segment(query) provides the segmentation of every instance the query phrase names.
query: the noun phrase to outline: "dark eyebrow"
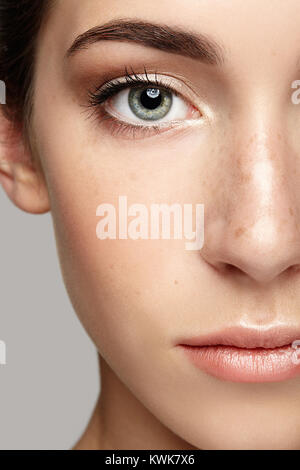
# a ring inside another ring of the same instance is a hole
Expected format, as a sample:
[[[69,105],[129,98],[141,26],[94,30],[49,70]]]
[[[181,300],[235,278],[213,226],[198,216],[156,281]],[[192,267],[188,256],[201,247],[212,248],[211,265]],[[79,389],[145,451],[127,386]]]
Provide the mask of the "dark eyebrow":
[[[112,21],[100,26],[93,27],[77,37],[67,52],[66,56],[69,57],[73,55],[78,51],[84,49],[97,42],[105,40],[133,42],[137,43],[171,53],[178,54],[202,61],[202,62],[213,65],[221,65],[224,60],[224,56],[221,46],[216,43],[206,35],[196,34],[183,30],[178,27],[172,27],[162,24],[156,24],[144,21],[130,20],[122,19]]]

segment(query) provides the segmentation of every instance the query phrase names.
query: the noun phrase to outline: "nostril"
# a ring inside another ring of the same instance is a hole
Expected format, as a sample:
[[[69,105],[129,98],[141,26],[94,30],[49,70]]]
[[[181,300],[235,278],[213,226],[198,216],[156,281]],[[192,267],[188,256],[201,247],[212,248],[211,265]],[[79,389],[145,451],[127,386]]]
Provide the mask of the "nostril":
[[[297,273],[300,272],[300,264],[297,264],[293,265],[287,268],[285,271],[287,274]]]
[[[232,264],[225,264],[224,268],[230,275],[230,273],[233,274],[245,274],[241,269],[236,266]]]
[[[241,269],[237,266],[233,264],[225,262],[217,262],[213,263],[209,262],[206,259],[206,261],[210,266],[213,269],[217,272],[221,274],[228,275],[246,275],[246,273]]]
[[[259,282],[267,283],[280,276],[282,278],[286,278],[286,279],[290,276],[296,275],[300,273],[300,264],[294,264],[285,268],[280,269],[279,266],[276,272],[274,272],[274,269],[269,269],[263,262],[251,267],[247,266],[246,265],[244,269],[238,266],[231,263],[222,262],[218,262],[213,264],[209,263],[214,270],[221,275],[239,279],[249,279],[255,280]]]
[[[220,266],[220,273],[221,273],[225,276],[231,277],[233,280],[233,278],[240,279],[240,280],[245,279],[249,277],[249,274],[244,270],[233,264],[227,263],[222,263],[222,266]]]

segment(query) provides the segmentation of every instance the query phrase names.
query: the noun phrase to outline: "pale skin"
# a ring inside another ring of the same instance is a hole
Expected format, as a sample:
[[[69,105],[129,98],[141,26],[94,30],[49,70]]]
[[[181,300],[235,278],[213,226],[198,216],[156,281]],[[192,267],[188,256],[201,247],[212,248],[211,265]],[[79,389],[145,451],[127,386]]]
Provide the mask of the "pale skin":
[[[176,338],[242,322],[255,325],[283,322],[300,327],[300,271],[300,212],[300,107],[291,102],[292,82],[300,78],[300,4],[298,0],[153,0],[149,2],[138,0],[57,0],[40,33],[34,83],[34,111],[31,123],[32,147],[41,167],[30,164],[32,154],[25,145],[20,132],[1,116],[0,182],[14,205],[29,213],[44,213],[51,210],[64,280],[76,313],[99,351],[102,391],[88,427],[74,449],[300,449],[300,378],[276,383],[242,384],[219,380],[193,367],[174,346]],[[101,77],[110,75],[112,80],[123,76],[126,65],[140,75],[146,69],[170,79],[181,94],[202,116],[189,125],[159,133],[132,138],[131,132],[115,134],[103,121],[88,119],[82,105],[86,105],[88,88],[101,84]],[[186,252],[183,240],[99,240],[95,235],[97,206],[102,202],[117,204],[119,195],[126,195],[131,203],[204,203],[206,210],[205,244],[201,252]],[[137,19],[175,27],[208,36],[220,45],[225,58],[221,64],[213,65],[139,44],[111,41],[95,43],[66,59],[65,54],[77,36],[98,25],[120,18]]]

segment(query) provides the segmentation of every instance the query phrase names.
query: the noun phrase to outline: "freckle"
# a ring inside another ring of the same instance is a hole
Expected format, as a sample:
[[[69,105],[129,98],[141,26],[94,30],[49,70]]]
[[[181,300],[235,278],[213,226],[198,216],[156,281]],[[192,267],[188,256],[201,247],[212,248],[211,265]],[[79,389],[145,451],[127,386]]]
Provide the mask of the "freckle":
[[[277,134],[279,140],[283,139],[282,138],[280,133]]]
[[[235,237],[237,238],[241,236],[245,231],[245,228],[241,227],[239,228],[235,231]]]
[[[178,281],[176,279],[174,282],[175,285],[178,285]]]
[[[250,176],[250,175],[246,173],[242,173],[241,176],[241,182],[243,182],[244,183],[249,181],[251,177]]]
[[[289,208],[289,211],[290,215],[294,215],[294,212],[292,208]]]

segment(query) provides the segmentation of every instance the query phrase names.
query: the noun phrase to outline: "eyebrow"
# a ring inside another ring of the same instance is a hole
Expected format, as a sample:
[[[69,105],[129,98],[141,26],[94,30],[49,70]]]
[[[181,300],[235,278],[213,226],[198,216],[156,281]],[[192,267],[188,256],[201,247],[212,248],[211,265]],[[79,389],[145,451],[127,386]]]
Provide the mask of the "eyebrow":
[[[121,41],[137,43],[149,47],[199,60],[207,64],[214,65],[221,65],[224,61],[224,57],[223,48],[213,40],[207,36],[202,34],[186,31],[179,27],[173,27],[163,24],[157,24],[144,21],[128,20],[122,19],[108,22],[103,25],[97,26],[90,29],[77,37],[67,52],[66,57],[70,57],[79,51],[87,48],[93,44],[102,41]]]

